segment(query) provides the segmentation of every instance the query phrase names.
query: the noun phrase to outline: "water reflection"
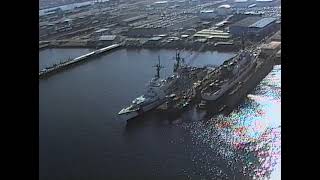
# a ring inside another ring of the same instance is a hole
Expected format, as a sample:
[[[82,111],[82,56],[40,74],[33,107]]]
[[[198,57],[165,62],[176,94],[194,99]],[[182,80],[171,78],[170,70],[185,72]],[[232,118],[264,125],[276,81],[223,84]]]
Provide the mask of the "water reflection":
[[[237,177],[241,175],[254,179],[269,178],[274,170],[280,166],[275,166],[280,163],[281,155],[281,66],[275,66],[273,70],[245,100],[245,102],[227,116],[219,115],[212,118],[207,121],[198,121],[190,123],[184,123],[180,126],[189,131],[192,136],[193,140],[197,145],[201,144],[209,149],[208,155],[198,154],[194,154],[195,160],[200,162],[213,156],[219,157],[225,161],[231,172],[224,173],[230,178]],[[210,166],[205,168],[210,171]]]

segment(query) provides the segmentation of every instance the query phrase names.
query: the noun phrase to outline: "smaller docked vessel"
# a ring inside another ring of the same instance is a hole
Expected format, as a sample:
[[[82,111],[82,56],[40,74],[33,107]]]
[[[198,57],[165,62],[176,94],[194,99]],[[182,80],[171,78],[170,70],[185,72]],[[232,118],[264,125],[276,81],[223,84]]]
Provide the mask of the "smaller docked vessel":
[[[202,90],[201,95],[202,99],[211,102],[216,101],[221,97],[233,87],[240,82],[240,80],[244,78],[248,75],[251,70],[253,70],[256,65],[255,58],[250,51],[246,50],[243,50],[235,57],[229,61],[224,63],[218,70],[218,78],[216,79],[212,79],[209,84],[210,85],[206,87]]]
[[[165,102],[166,98],[167,90],[176,82],[177,78],[175,75],[171,76],[166,79],[161,79],[160,76],[160,71],[163,67],[160,63],[160,57],[158,57],[158,64],[155,65],[157,73],[156,73],[155,77],[151,80],[147,86],[146,91],[143,95],[140,96],[133,100],[131,104],[127,107],[122,109],[118,114],[122,120],[128,120],[136,117],[145,113],[146,112],[151,110],[157,107]]]

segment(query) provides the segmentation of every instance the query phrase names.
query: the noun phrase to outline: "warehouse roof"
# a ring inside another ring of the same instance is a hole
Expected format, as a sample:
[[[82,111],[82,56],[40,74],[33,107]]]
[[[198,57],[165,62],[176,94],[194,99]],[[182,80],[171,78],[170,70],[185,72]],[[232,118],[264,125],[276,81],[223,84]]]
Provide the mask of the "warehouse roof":
[[[273,49],[271,50],[278,48],[280,45],[281,47],[281,42],[273,41],[271,41],[271,42],[267,44],[264,44],[260,47],[263,49]]]
[[[148,17],[145,15],[139,15],[141,16],[137,16],[133,17],[123,20],[123,22],[129,22],[138,20]]]
[[[231,6],[227,4],[223,4],[223,5],[218,6],[218,8],[227,8],[227,9],[231,8]]]
[[[152,41],[157,41],[162,39],[162,37],[153,37],[148,40]]]
[[[104,28],[100,29],[94,32],[96,33],[100,33],[110,30],[107,28]]]
[[[262,19],[264,18],[255,16],[253,17],[248,17],[233,24],[232,26],[248,27],[253,24]]]
[[[266,18],[255,16],[253,17],[248,17],[244,19],[233,24],[232,26],[249,27],[257,28],[261,28],[266,26],[271,23],[276,21],[276,18]]]
[[[103,35],[105,36],[100,36],[99,40],[102,41],[111,41],[115,40],[116,36],[117,35]]]
[[[214,13],[214,10],[203,10],[201,11],[199,12],[201,13]]]
[[[253,27],[260,28],[264,27],[273,22],[276,21],[276,18],[264,18],[250,25],[249,27]]]
[[[231,37],[229,35],[229,33],[219,30],[209,29],[204,29],[200,31],[198,31],[195,35],[194,33],[193,37],[200,37],[215,38],[227,38]]]
[[[249,0],[234,0],[235,3],[239,3],[246,2]]]
[[[154,4],[165,4],[169,2],[167,1],[156,1],[158,2],[154,2]]]

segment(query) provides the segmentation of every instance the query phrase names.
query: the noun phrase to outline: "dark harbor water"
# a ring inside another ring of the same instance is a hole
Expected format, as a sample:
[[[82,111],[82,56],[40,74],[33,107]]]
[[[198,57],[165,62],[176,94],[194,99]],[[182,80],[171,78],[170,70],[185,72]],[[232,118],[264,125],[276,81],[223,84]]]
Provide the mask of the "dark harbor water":
[[[161,73],[162,78],[168,76],[172,73],[175,51],[165,50],[154,51],[148,50],[126,50],[122,49],[89,61],[39,81],[39,173],[40,179],[111,179],[116,176],[125,179],[132,177],[140,178],[153,176],[166,177],[181,176],[185,179],[198,179],[203,176],[209,179],[216,179],[233,178],[237,174],[235,168],[227,165],[230,160],[224,151],[216,151],[216,147],[222,147],[219,143],[213,143],[219,139],[222,144],[233,144],[226,146],[232,149],[237,149],[240,144],[247,141],[258,141],[261,135],[274,138],[275,142],[271,141],[267,146],[273,146],[274,152],[270,153],[273,165],[279,164],[280,156],[280,142],[279,138],[280,128],[280,107],[281,81],[280,77],[281,67],[276,67],[272,73],[249,95],[239,108],[226,117],[219,117],[234,122],[230,126],[222,128],[201,119],[201,114],[186,115],[179,119],[175,120],[150,115],[145,117],[141,121],[128,123],[120,121],[117,116],[118,111],[142,93],[146,84],[154,75],[155,71],[152,67],[157,61],[157,56],[160,55],[164,68]],[[186,57],[186,62],[196,66],[211,64],[219,65],[226,59],[231,58],[234,54],[211,52],[198,53],[192,52],[184,52],[181,57]],[[235,133],[232,143],[227,138],[215,137],[214,129],[224,129],[220,132]],[[262,166],[254,173],[259,174],[266,167]],[[269,167],[270,171],[276,171]]]

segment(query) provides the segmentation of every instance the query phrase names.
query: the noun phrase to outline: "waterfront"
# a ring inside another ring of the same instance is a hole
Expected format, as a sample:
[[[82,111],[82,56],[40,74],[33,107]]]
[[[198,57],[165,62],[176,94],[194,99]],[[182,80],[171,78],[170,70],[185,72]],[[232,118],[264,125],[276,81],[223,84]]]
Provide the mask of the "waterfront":
[[[174,122],[162,118],[149,116],[140,123],[132,123],[128,126],[125,122],[117,121],[117,112],[134,98],[142,93],[146,84],[154,75],[155,71],[152,67],[157,61],[157,56],[160,55],[164,68],[161,72],[161,76],[165,77],[171,74],[175,51],[165,50],[153,51],[144,49],[127,51],[123,49],[91,60],[86,63],[78,65],[39,82],[39,130],[40,162],[39,167],[40,179],[105,179],[114,176],[173,176],[177,175],[190,176],[204,176],[212,178],[232,177],[235,173],[223,166],[224,162],[215,161],[217,154],[211,151],[211,144],[198,144],[205,139],[210,142],[210,137],[202,135],[207,128],[201,125],[202,121],[196,117],[182,119]],[[250,119],[247,112],[265,112],[256,116],[265,127],[277,127],[280,122],[279,108],[280,98],[280,86],[281,82],[279,79],[281,68],[277,67],[271,75],[262,82],[243,104],[227,118],[241,117],[243,123]],[[212,52],[198,53],[185,52],[182,57],[191,55],[185,61],[197,66],[209,64],[220,65],[224,60],[233,56],[233,54]],[[243,126],[252,127],[252,122],[258,120],[252,120]],[[274,124],[263,123],[271,119]],[[266,129],[261,127],[260,132]],[[270,116],[275,113],[277,111],[276,116]]]
[[[43,15],[47,13],[45,12],[50,12],[50,11],[55,9],[58,8],[62,9],[63,10],[70,10],[74,9],[78,7],[89,5],[93,5],[94,3],[92,1],[89,1],[85,2],[75,3],[63,5],[55,7],[48,8],[42,9],[39,10],[39,15]],[[103,0],[104,3],[105,0]]]
[[[53,48],[51,49],[46,49],[39,51],[39,70],[41,70],[54,64],[59,64],[60,62],[64,62],[68,60],[68,58],[75,58],[88,53],[93,51],[91,50],[93,49],[81,48]]]

